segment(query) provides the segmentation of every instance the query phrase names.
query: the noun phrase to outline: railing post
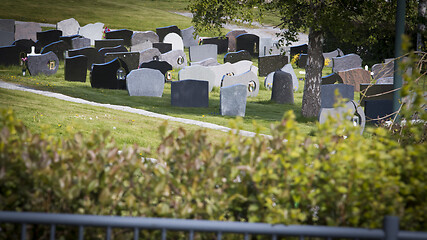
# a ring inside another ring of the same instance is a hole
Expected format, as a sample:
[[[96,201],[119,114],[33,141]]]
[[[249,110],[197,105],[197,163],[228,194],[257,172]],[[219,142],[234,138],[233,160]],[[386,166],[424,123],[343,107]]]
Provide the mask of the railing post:
[[[166,235],[167,237],[166,233],[166,229],[162,229],[162,240],[166,240]]]
[[[139,238],[139,229],[138,228],[134,228],[134,240],[138,240]]]
[[[395,216],[386,216],[383,221],[383,228],[385,237],[384,240],[398,240],[399,226],[399,218]]]
[[[82,240],[83,240],[84,232],[84,227],[80,225],[79,228],[79,238],[77,239]]]
[[[189,240],[194,240],[194,231],[192,230],[190,230],[189,235]]]
[[[108,226],[106,232],[106,240],[110,240],[111,238],[111,228],[112,227]]]
[[[26,240],[26,224],[24,223],[20,226],[22,226],[21,229],[21,240]]]
[[[222,232],[218,232],[217,235],[217,240],[221,240],[222,238]]]
[[[55,240],[56,225],[54,224],[51,225],[50,236],[50,240]]]
[[[272,235],[272,240],[277,240],[277,235],[273,234],[275,235]]]

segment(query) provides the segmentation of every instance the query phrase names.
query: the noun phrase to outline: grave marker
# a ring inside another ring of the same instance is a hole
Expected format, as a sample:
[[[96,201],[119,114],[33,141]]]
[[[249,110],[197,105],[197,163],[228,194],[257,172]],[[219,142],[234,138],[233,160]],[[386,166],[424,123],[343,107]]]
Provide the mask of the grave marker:
[[[130,96],[139,96],[158,97],[162,97],[163,92],[164,88],[164,75],[158,70],[147,68],[143,68],[141,69],[137,69],[133,70],[127,75],[126,79],[127,89]]]
[[[244,117],[246,108],[247,86],[243,84],[236,84],[229,86],[225,87],[221,87],[220,92],[220,112],[222,116],[239,116]]]
[[[122,39],[102,39],[100,40],[95,40],[95,47],[98,51],[99,50],[102,48],[113,47],[120,46],[124,46],[124,40]]]
[[[170,26],[157,28],[156,27],[156,32],[159,37],[159,41],[162,42],[165,36],[170,33],[175,33],[181,36],[181,31],[177,26],[173,25]]]
[[[70,19],[63,20],[57,23],[56,26],[57,29],[62,31],[62,35],[67,36],[73,35],[77,35],[79,31],[80,27],[78,21],[73,18],[68,18]]]
[[[19,53],[20,55],[20,50],[17,46],[11,45],[10,46],[6,46],[0,47],[0,65],[6,66],[13,65],[19,65],[20,63],[20,58]]]
[[[91,41],[91,45],[95,45],[95,40],[99,40],[103,39],[104,27],[104,25],[105,24],[97,22],[99,23],[89,24],[88,24],[80,28],[78,34],[86,38],[89,38]]]
[[[361,68],[356,68],[354,69],[350,69],[345,71],[341,71],[337,72],[338,74],[342,79],[344,84],[353,85],[354,87],[354,91],[359,92],[361,82],[362,83],[370,83],[371,79],[371,77],[370,72],[365,70]]]
[[[140,52],[139,65],[140,65],[145,62],[149,62],[154,60],[156,61],[160,60],[161,52],[156,48],[151,48],[144,50]]]
[[[48,52],[51,51],[57,55],[58,59],[62,61],[63,60],[65,59],[65,55],[64,57],[65,51],[66,51],[70,49],[70,47],[65,41],[61,40],[60,41],[54,42],[47,45],[42,49],[40,53],[43,54]]]
[[[183,80],[181,81],[175,81],[171,82],[171,105],[179,107],[209,107],[208,81],[188,80]]]
[[[246,86],[247,93],[247,97],[255,97],[258,95],[259,91],[259,87],[260,87],[258,78],[255,73],[254,73],[250,70],[246,72],[238,75],[224,75],[223,77],[221,87],[225,87],[237,84],[242,84]]]
[[[83,55],[77,55],[77,56],[65,58],[64,73],[66,82],[67,81],[71,81],[86,82],[87,70],[87,57]]]
[[[195,80],[206,81],[209,83],[208,87],[208,91],[211,92],[215,82],[215,74],[212,70],[207,67],[199,65],[194,65],[196,66],[188,66],[180,70],[178,74],[179,80],[185,80],[190,79]]]
[[[259,76],[266,76],[270,73],[278,70],[285,66],[288,62],[287,56],[281,55],[272,55],[268,56],[260,57],[258,58]]]
[[[181,34],[183,41],[184,47],[190,48],[188,47],[193,46],[194,46],[198,45],[199,36],[197,35],[195,40],[193,35],[195,31],[195,30],[193,26],[190,27],[182,30],[181,29]]]
[[[333,64],[333,72],[336,72],[343,71],[355,68],[361,68],[362,64],[362,60],[359,55],[353,54],[349,54],[341,57],[338,57],[332,58]]]
[[[236,37],[242,34],[247,33],[245,30],[234,30],[229,32],[225,35],[228,39],[228,51],[233,52],[237,51],[236,50]]]
[[[140,68],[147,68],[154,69],[158,70],[165,76],[168,71],[172,70],[172,67],[168,62],[164,61],[157,61],[153,60],[153,61],[141,63]]]
[[[163,54],[160,56],[160,60],[168,62],[173,68],[175,68],[180,69],[186,66],[187,66],[187,61],[185,52],[182,50],[173,50]]]
[[[191,61],[193,62],[197,62],[202,61],[209,58],[217,59],[217,50],[218,46],[214,44],[203,44],[205,45],[190,46],[189,51],[189,56]]]
[[[132,46],[144,43],[148,41],[152,43],[156,43],[159,42],[159,37],[155,32],[151,31],[145,31],[143,32],[134,32],[131,38],[131,44]]]
[[[103,58],[95,48],[91,47],[84,47],[86,48],[73,49],[68,51],[68,56],[71,57],[79,55],[83,55],[87,57],[87,69],[90,70],[91,70],[92,63],[93,64],[98,64],[103,63]]]
[[[125,76],[127,75],[127,66],[123,61],[117,58],[112,61],[106,63],[100,64],[93,64],[90,76],[90,80],[92,88],[116,89],[126,89],[126,80]]]
[[[172,44],[168,43],[164,43],[160,42],[162,43],[153,43],[153,48],[157,48],[162,54],[167,52],[172,51]]]
[[[138,52],[109,52],[111,53],[106,53],[104,57],[105,57],[105,62],[107,62],[111,61],[116,58],[118,58],[125,62],[127,66],[129,71],[131,71],[138,68],[139,66],[139,61],[140,53]]]
[[[224,63],[228,62],[232,63],[236,63],[236,62],[244,60],[248,60],[251,61],[251,56],[249,52],[245,50],[240,50],[242,51],[235,52],[231,52],[227,53],[224,57]]]
[[[133,31],[126,29],[121,29],[119,30],[113,30],[105,33],[105,38],[108,39],[123,39],[123,45],[126,46],[131,46],[131,40],[133,33]]]
[[[284,104],[294,104],[293,89],[292,77],[291,74],[283,72],[284,71],[275,71],[273,79],[273,84],[272,89],[271,100],[277,103]]]
[[[44,54],[38,55],[32,55],[28,56],[27,63],[27,67],[29,71],[29,73],[33,76],[40,74],[51,75],[55,74],[57,72],[59,65],[59,60],[56,54],[52,52],[49,52]]]
[[[41,32],[42,30],[39,23],[31,22],[17,22],[15,26],[15,40],[26,39],[30,39],[34,41],[38,40],[37,39],[37,35],[36,34],[37,32]]]
[[[334,108],[335,103],[338,103],[338,99],[335,95],[335,91],[338,90],[340,94],[340,96],[344,102],[347,102],[354,99],[354,88],[352,85],[342,84],[330,84],[326,85],[321,85],[320,99],[321,101],[321,108]]]
[[[236,37],[236,49],[237,51],[244,50],[248,51],[251,55],[257,57],[259,54],[259,38],[257,35],[246,33],[245,33]]]
[[[228,38],[224,38],[214,37],[212,38],[206,38],[202,39],[202,45],[211,44],[217,45],[217,54],[220,54],[228,52]]]

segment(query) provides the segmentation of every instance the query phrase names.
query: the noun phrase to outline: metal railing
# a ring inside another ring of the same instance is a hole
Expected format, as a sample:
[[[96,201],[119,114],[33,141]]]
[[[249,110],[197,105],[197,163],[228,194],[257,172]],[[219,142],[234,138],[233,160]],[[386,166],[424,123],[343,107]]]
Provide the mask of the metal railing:
[[[84,239],[84,227],[106,227],[106,240],[111,240],[112,228],[129,228],[134,230],[134,240],[139,239],[139,231],[145,229],[153,230],[157,229],[162,231],[162,240],[166,240],[167,230],[189,232],[189,239],[192,240],[195,232],[211,232],[217,234],[217,239],[220,240],[223,234],[231,233],[244,235],[244,240],[249,239],[249,235],[269,235],[275,240],[280,236],[294,236],[304,239],[304,237],[320,237],[328,239],[337,238],[361,239],[402,240],[427,240],[427,232],[421,232],[399,231],[399,217],[388,216],[384,218],[383,229],[371,229],[361,228],[339,227],[317,226],[271,224],[263,223],[231,222],[219,221],[197,220],[158,218],[129,217],[109,216],[66,214],[40,213],[30,212],[18,212],[0,211],[0,223],[16,223],[21,224],[21,240],[26,240],[27,224],[35,224],[50,225],[50,239],[55,240],[56,225],[64,225],[79,226],[79,240]]]

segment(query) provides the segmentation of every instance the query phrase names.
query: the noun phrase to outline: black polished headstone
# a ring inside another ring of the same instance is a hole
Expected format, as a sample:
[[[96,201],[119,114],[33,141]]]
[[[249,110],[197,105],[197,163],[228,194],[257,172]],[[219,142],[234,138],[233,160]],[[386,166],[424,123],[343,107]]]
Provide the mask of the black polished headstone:
[[[365,101],[365,110],[366,122],[375,123],[377,123],[381,121],[386,121],[391,119],[394,118],[394,115],[391,115],[393,112],[393,100],[369,100]],[[387,116],[389,115],[390,115],[390,116],[384,119],[379,120],[375,120],[373,119],[383,118]]]
[[[294,102],[293,89],[293,85],[292,74],[281,71],[275,71],[273,78],[273,84],[272,89],[271,100],[277,103],[284,104],[293,104]]]
[[[87,69],[90,70],[93,63],[94,64],[98,64],[103,63],[103,59],[95,48],[91,47],[84,47],[86,48],[73,49],[68,51],[68,56],[71,57],[79,55],[83,55],[87,57]]]
[[[369,84],[360,84],[360,103],[362,107],[365,106],[365,102],[369,100],[393,100],[393,93],[394,88],[393,84],[373,84],[375,85]]]
[[[126,63],[117,58],[109,62],[101,64],[93,64],[92,69],[90,75],[90,80],[92,88],[116,89],[126,89],[126,80],[118,80],[118,72],[122,67],[125,77],[129,72],[127,69]]]
[[[28,56],[27,63],[27,67],[31,75],[34,76],[39,74],[52,75],[56,73],[59,67],[59,60],[57,56],[57,55],[50,51],[50,52],[44,54],[38,55],[32,55]]]
[[[164,37],[168,34],[171,33],[175,33],[181,36],[181,31],[177,26],[173,25],[171,26],[156,28],[156,33],[159,37],[159,42],[163,42]]]
[[[105,55],[106,53],[121,52],[128,52],[128,50],[123,46],[117,46],[115,47],[108,47],[102,48],[98,50],[99,55],[102,57],[103,61],[104,63],[105,61]]]
[[[307,54],[308,50],[308,45],[306,44],[301,44],[303,45],[299,45],[290,47],[290,59],[292,59],[294,55],[299,54]]]
[[[305,69],[308,62],[308,54],[301,54],[299,55],[298,64],[298,68],[300,68]]]
[[[153,60],[153,61],[141,63],[140,68],[148,68],[155,69],[161,71],[164,76],[168,71],[172,70],[172,67],[168,62],[164,61],[157,61]]]
[[[183,80],[179,81],[175,81],[171,82],[171,105],[179,107],[209,107],[208,81],[190,80]]]
[[[213,44],[217,45],[217,54],[220,54],[228,52],[228,38],[212,37],[214,38],[204,38],[202,41],[203,44]]]
[[[86,82],[87,70],[87,63],[88,59],[86,56],[82,55],[77,55],[79,56],[69,57],[65,58],[65,62],[64,69],[65,80],[69,81],[73,81]]]
[[[34,46],[35,46],[35,42],[33,40],[29,39],[19,39],[21,40],[17,40],[11,45],[13,45],[17,46],[20,52],[31,53],[31,47]]]
[[[19,65],[20,63],[20,58],[19,53],[20,55],[20,50],[17,46],[13,45],[10,45],[12,46],[8,46],[0,47],[0,65],[6,65],[4,66],[15,65]]]
[[[67,43],[71,48],[72,45],[72,39],[77,38],[82,38],[82,36],[80,35],[71,35],[67,36],[60,36],[60,40],[62,40]]]
[[[228,62],[233,63],[235,63],[243,60],[247,60],[251,61],[251,56],[249,52],[245,50],[240,50],[242,51],[235,52],[231,52],[227,53],[224,57],[224,63]]]
[[[108,39],[123,39],[124,41],[124,45],[127,46],[131,46],[131,40],[133,33],[133,31],[126,29],[119,29],[121,30],[116,30],[110,31],[105,33],[105,38]]]
[[[248,51],[251,55],[252,56],[258,56],[259,54],[259,38],[258,36],[253,34],[245,33],[246,34],[242,34],[236,37],[236,51],[244,50]]]
[[[64,52],[70,49],[70,47],[65,41],[61,40],[60,41],[54,42],[47,45],[42,49],[40,53],[42,54],[46,53],[50,51],[54,52],[57,56],[59,60],[64,60]]]
[[[119,58],[125,62],[130,72],[131,71],[135,69],[138,69],[139,65],[139,61],[140,53],[138,52],[118,52],[116,53],[106,53],[104,57],[105,57],[105,61],[108,62],[116,58]]]
[[[114,47],[122,45],[123,47],[124,43],[124,40],[122,39],[103,39],[101,40],[95,40],[95,47],[98,51],[99,50],[102,48],[110,47]]]
[[[288,63],[288,59],[287,56],[283,55],[272,55],[268,56],[258,57],[258,62],[259,76],[266,76],[270,73],[279,70]]]
[[[336,73],[332,73],[326,76],[323,76],[322,79],[321,83],[322,85],[331,84],[340,83],[342,84],[343,82],[342,78]]]
[[[60,30],[46,30],[48,31],[37,32],[37,38],[38,42],[37,44],[42,48],[47,45],[53,42],[56,42],[60,40],[60,36],[62,36],[62,31]]]
[[[157,48],[162,54],[168,52],[172,50],[172,44],[170,43],[153,43],[153,48]]]

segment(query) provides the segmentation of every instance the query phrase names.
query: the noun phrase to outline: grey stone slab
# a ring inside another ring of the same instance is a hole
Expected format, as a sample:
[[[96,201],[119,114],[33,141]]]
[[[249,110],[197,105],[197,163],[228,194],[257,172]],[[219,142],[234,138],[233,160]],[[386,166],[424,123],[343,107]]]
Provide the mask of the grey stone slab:
[[[322,81],[321,84],[323,85],[330,84],[341,83],[342,85],[343,81],[342,78],[336,73],[332,73],[330,74],[322,77]]]
[[[221,87],[220,92],[220,112],[222,116],[239,116],[243,117],[245,116],[247,92],[247,85],[241,84],[237,84],[225,87]]]
[[[346,70],[356,68],[361,68],[362,64],[362,60],[359,55],[355,54],[349,54],[341,57],[338,57],[332,58],[333,64],[333,72],[345,71]]]
[[[207,81],[189,80],[184,80],[180,81],[175,81],[171,82],[171,105],[179,107],[209,107],[209,100],[208,83]]]
[[[140,65],[145,62],[149,62],[155,60],[157,61],[160,60],[161,52],[156,48],[151,48],[144,50],[140,52],[140,56],[139,61],[140,59]]]
[[[133,33],[133,31],[126,29],[118,29],[120,30],[115,30],[109,31],[105,33],[105,38],[108,39],[123,39],[123,45],[126,46],[131,46],[131,40]]]
[[[27,67],[29,71],[29,73],[33,76],[40,75],[38,74],[52,75],[56,73],[58,69],[59,65],[59,60],[56,54],[52,52],[49,52],[44,54],[38,55],[28,56],[27,63]]]
[[[209,68],[204,66],[198,65],[194,65],[196,66],[188,66],[180,70],[178,74],[179,80],[185,80],[189,79],[196,80],[206,81],[210,84],[209,85],[208,91],[211,92],[215,82],[215,73]]]
[[[326,85],[321,85],[321,90],[320,94],[321,102],[321,108],[333,108],[336,103],[338,103],[338,99],[335,94],[335,91],[338,90],[340,96],[344,102],[355,99],[354,98],[354,88],[352,85],[342,84],[330,84]]]
[[[95,48],[98,50],[102,48],[113,47],[120,46],[124,46],[124,40],[122,39],[103,39],[99,40],[95,40]]]
[[[329,52],[323,53],[323,56],[325,60],[325,63],[329,63],[324,65],[326,67],[332,67],[333,65],[333,63],[332,58],[341,56],[340,53],[341,53],[339,49],[336,49],[336,50]]]
[[[224,57],[224,63],[228,62],[233,63],[243,60],[247,60],[251,61],[251,56],[249,52],[245,50],[240,50],[242,51],[235,52],[231,52],[227,53]]]
[[[0,31],[0,46],[7,46],[12,45],[12,44],[15,40],[15,33],[13,32]]]
[[[201,61],[195,62],[190,62],[190,64],[191,66],[200,65],[208,67],[209,66],[217,66],[221,64],[219,63],[218,63],[216,59],[212,58],[209,58]]]
[[[141,69],[137,69],[133,70],[127,75],[126,79],[127,89],[130,96],[139,96],[158,97],[162,97],[163,92],[164,88],[164,75],[158,70],[147,68],[143,68]]]
[[[284,71],[277,71],[274,73],[273,80],[273,84],[272,89],[271,100],[277,103],[284,104],[294,104],[293,87],[292,77],[291,74],[283,72]]]
[[[248,71],[250,71],[253,65],[253,62],[248,60],[242,60],[235,63],[232,63],[232,65],[235,71],[234,72],[235,75],[239,75]]]
[[[172,44],[172,50],[184,50],[184,45],[183,40],[181,36],[175,33],[170,33],[166,35],[163,40],[163,43],[168,43]]]
[[[16,23],[15,28],[15,40],[26,39],[30,39],[34,41],[38,40],[37,39],[37,37],[36,33],[42,31],[42,28],[41,28],[39,23],[31,22],[19,22],[21,23]]]
[[[215,78],[214,87],[220,87],[221,85],[222,80],[225,75],[232,76],[236,75],[235,74],[235,70],[232,64],[228,63],[224,63],[226,64],[222,64],[214,66],[209,66],[209,67],[215,74]]]
[[[106,53],[104,57],[105,62],[107,62],[111,61],[116,58],[119,58],[125,62],[127,66],[129,71],[131,71],[138,68],[139,66],[139,61],[140,53],[138,52],[114,52],[112,53]]]
[[[185,52],[182,50],[173,50],[163,54],[160,56],[160,60],[168,62],[173,68],[178,69],[185,68],[183,67],[187,66],[187,60]]]
[[[291,64],[286,64],[281,70],[281,71],[291,74],[292,78],[293,86],[294,93],[295,92],[299,89],[299,82],[294,70]]]
[[[321,108],[319,115],[319,123],[322,124],[326,122],[330,118],[334,118],[339,126],[341,124],[345,121],[353,121],[354,125],[358,124],[360,127],[360,134],[362,134],[364,130],[366,122],[366,118],[363,110],[357,103],[352,100],[345,103],[345,105],[341,107],[331,108]]]
[[[77,38],[73,38],[71,41],[71,48],[73,49],[77,49],[82,48],[89,47],[91,46],[91,42],[90,39],[83,37],[79,37]]]
[[[134,32],[131,38],[131,44],[132,46],[147,42],[148,41],[152,43],[156,43],[159,42],[159,37],[155,32],[151,31],[145,31],[143,32]]]
[[[260,38],[259,43],[259,56],[266,56],[271,55],[273,44],[272,38]]]
[[[143,51],[147,49],[153,48],[153,43],[149,41],[146,41],[135,45],[132,45],[130,48],[132,52],[139,52]],[[159,52],[160,54],[160,51]]]
[[[255,97],[258,95],[260,86],[259,83],[258,77],[251,71],[249,71],[242,74],[236,75],[224,75],[221,86],[225,87],[237,84],[242,84],[246,86],[247,88],[247,97]]]
[[[63,32],[63,36],[75,35],[78,34],[80,27],[80,23],[79,25],[78,21],[73,18],[68,18],[70,19],[63,20],[57,23],[56,26],[57,29],[62,31]]]
[[[0,19],[0,31],[9,32],[13,32],[14,34],[15,30],[15,20],[13,19]]]
[[[197,34],[194,39],[194,34],[195,30],[193,26],[190,27],[182,30],[181,29],[181,34],[183,41],[184,47],[190,48],[188,47],[193,46],[194,46],[198,45],[199,37]]]
[[[281,55],[269,55],[271,56],[267,56],[259,57],[258,60],[259,76],[266,76],[270,73],[280,69],[284,67],[288,62],[287,56]]]
[[[192,46],[189,48],[189,56],[191,61],[193,62],[197,62],[202,61],[209,58],[217,59],[217,45],[213,44],[206,44],[202,45]]]
[[[386,63],[381,63],[373,65],[372,68],[373,77],[376,81],[377,80],[381,78],[393,77],[394,73],[394,61],[390,61]]]
[[[228,39],[228,49],[231,53],[232,52],[236,51],[236,37],[242,34],[247,33],[247,31],[243,30],[232,30],[226,34],[226,36]]]
[[[83,55],[77,55],[79,56],[69,57],[65,58],[64,73],[64,77],[66,81],[71,81],[86,82],[87,70],[87,57]]]
[[[78,34],[91,40],[91,45],[95,45],[95,40],[99,40],[103,39],[104,24],[97,22],[99,23],[89,24],[88,24],[82,27],[80,27],[79,32]]]
[[[156,33],[159,37],[159,41],[162,42],[165,36],[170,33],[175,33],[181,36],[181,31],[177,26],[173,25],[170,26],[157,28],[156,29]]]
[[[61,40],[60,41],[54,42],[47,45],[42,49],[40,53],[42,54],[46,53],[50,51],[54,52],[57,56],[60,61],[61,59],[61,61],[65,59],[65,52],[70,49],[70,47],[65,41]]]

